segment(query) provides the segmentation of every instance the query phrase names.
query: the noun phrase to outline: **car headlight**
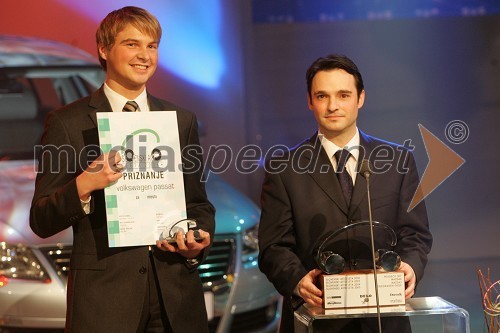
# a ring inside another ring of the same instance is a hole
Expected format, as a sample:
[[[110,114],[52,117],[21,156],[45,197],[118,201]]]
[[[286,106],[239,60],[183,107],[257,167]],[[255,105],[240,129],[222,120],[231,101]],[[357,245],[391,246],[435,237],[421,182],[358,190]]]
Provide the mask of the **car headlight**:
[[[246,254],[258,251],[258,230],[259,224],[257,223],[256,225],[250,228],[245,230],[242,232],[243,250],[243,254]]]
[[[51,282],[48,274],[30,248],[21,244],[17,244],[17,245],[4,242],[0,242],[0,277],[4,277],[8,279],[23,279],[40,281],[45,282]]]

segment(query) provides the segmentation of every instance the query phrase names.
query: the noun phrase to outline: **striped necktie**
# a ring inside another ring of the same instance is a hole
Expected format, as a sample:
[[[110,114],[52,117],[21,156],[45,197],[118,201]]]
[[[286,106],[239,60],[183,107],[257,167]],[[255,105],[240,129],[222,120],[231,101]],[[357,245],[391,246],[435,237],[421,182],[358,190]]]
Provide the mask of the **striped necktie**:
[[[139,107],[137,103],[134,101],[127,101],[124,107],[123,108],[123,112],[135,112],[137,111]]]
[[[353,184],[352,179],[348,172],[346,167],[347,161],[351,155],[348,150],[342,149],[344,150],[339,150],[335,153],[335,157],[337,162],[337,169],[336,174],[338,179],[348,206],[349,206],[353,190]]]

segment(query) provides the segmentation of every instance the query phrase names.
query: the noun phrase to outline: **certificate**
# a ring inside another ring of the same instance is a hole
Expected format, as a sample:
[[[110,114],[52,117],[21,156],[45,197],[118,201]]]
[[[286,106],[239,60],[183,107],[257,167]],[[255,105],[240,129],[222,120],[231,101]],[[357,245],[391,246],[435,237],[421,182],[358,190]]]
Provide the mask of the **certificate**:
[[[187,218],[177,117],[176,111],[155,111],[153,112],[98,112],[97,117],[100,146],[103,153],[116,153],[121,155],[124,168],[122,172],[124,176],[116,182],[104,189],[105,194],[109,247],[115,247],[149,245],[155,244],[162,232],[178,221]]]

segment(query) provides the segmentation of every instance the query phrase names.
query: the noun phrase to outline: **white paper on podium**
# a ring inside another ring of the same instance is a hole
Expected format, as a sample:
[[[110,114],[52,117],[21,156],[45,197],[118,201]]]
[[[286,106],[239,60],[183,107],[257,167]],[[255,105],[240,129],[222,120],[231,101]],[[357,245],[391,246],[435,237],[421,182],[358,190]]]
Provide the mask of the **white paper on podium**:
[[[149,245],[155,244],[161,232],[179,220],[187,218],[177,117],[176,111],[155,111],[153,112],[98,112],[97,116],[100,145],[102,152],[121,153],[123,168],[123,177],[105,189],[106,210],[109,246],[114,247]]]

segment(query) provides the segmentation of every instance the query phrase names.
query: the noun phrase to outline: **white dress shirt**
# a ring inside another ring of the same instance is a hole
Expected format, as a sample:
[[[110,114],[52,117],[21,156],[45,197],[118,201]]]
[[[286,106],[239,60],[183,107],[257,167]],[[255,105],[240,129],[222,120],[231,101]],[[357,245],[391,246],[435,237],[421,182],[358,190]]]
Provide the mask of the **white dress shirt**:
[[[129,99],[119,94],[113,90],[105,83],[103,89],[106,96],[112,108],[113,112],[122,112],[124,106]],[[137,103],[139,107],[136,112],[146,112],[150,111],[147,98],[147,93],[145,88],[142,93],[133,100]]]
[[[337,162],[335,157],[335,153],[339,150],[345,149],[349,151],[351,155],[350,154],[349,158],[346,163],[346,169],[351,177],[354,185],[356,180],[357,172],[357,164],[359,157],[359,152],[360,138],[359,131],[360,130],[356,129],[356,133],[344,147],[340,147],[331,141],[326,138],[318,130],[318,136],[324,149],[329,157],[333,167],[336,172],[337,168]]]

